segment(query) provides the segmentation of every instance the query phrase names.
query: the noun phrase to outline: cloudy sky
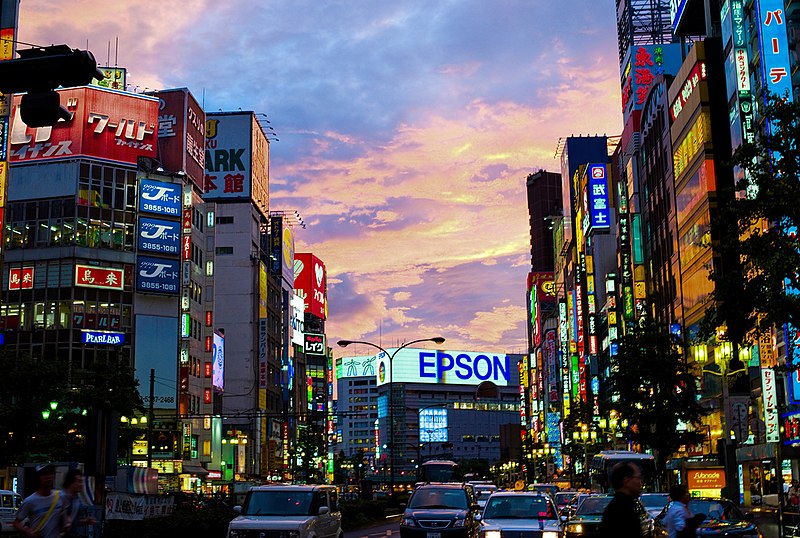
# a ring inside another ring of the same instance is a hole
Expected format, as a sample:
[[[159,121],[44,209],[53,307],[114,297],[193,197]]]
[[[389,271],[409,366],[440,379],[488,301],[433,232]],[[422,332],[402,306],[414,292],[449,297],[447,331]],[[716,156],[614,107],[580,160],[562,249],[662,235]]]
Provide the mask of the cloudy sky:
[[[129,69],[129,83],[142,91],[187,86],[208,111],[243,109],[266,113],[280,140],[271,144],[271,209],[298,210],[308,227],[297,232],[297,251],[312,251],[327,264],[329,279],[329,339],[365,339],[388,346],[418,338],[445,336],[448,349],[522,351],[526,346],[525,286],[530,263],[525,177],[540,168],[559,171],[554,155],[559,136],[620,133],[621,119],[613,0],[178,0],[171,2],[148,0],[21,0],[19,41],[38,45],[61,44],[90,49],[104,66],[108,58]]]

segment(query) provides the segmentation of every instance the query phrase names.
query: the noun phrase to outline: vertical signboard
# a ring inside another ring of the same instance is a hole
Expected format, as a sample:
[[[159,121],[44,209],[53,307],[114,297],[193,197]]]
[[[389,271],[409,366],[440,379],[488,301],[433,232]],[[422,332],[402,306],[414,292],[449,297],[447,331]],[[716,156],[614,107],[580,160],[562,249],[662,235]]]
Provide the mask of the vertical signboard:
[[[778,442],[780,437],[779,430],[779,423],[777,401],[777,394],[775,376],[774,370],[770,368],[761,368],[762,388],[764,407],[764,416],[766,435],[766,441],[769,443]]]
[[[11,112],[11,95],[0,94],[0,255],[2,257],[4,241],[4,209],[7,196],[8,170],[9,117]],[[18,24],[19,6],[19,0],[0,0],[0,61],[13,60],[16,49],[16,36]]]
[[[273,275],[280,275],[282,270],[282,248],[283,226],[283,216],[270,216],[270,237],[269,256],[270,260],[269,273]]]
[[[792,99],[791,71],[785,9],[783,0],[757,0],[756,4],[759,23],[758,28],[760,38],[762,73],[767,89],[774,94]]]
[[[590,218],[590,230],[597,231],[605,231],[609,230],[611,217],[607,175],[606,170],[606,165],[602,164],[592,164],[587,167],[588,181],[588,194]]]
[[[206,140],[204,200],[226,200],[251,198],[251,161],[252,113],[248,112],[207,114],[205,133]]]
[[[224,336],[217,332],[214,332],[213,339],[213,361],[212,386],[217,390],[221,392],[224,390],[224,378],[225,356],[225,351]]]
[[[325,264],[321,260],[311,253],[296,253],[294,267],[294,284],[296,292],[305,302],[305,312],[324,320],[327,318],[327,299],[326,294],[327,288]]]
[[[192,183],[202,190],[204,185],[205,163],[205,113],[188,89],[182,88],[155,92],[154,95],[159,99],[158,132],[159,157],[164,168],[172,172],[183,171],[191,179]]]
[[[267,348],[267,295],[268,291],[267,280],[267,267],[263,262],[259,262],[259,388],[263,389],[268,387]]]

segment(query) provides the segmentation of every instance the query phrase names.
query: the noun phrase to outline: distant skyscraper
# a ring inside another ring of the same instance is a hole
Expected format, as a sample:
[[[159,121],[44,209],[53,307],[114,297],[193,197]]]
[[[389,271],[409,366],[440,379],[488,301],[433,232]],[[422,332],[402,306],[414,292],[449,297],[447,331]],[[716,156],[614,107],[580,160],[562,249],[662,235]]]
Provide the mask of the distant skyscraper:
[[[530,227],[531,249],[531,271],[536,272],[549,272],[554,270],[553,242],[552,225],[548,218],[561,215],[561,174],[540,170],[527,177],[526,184]]]

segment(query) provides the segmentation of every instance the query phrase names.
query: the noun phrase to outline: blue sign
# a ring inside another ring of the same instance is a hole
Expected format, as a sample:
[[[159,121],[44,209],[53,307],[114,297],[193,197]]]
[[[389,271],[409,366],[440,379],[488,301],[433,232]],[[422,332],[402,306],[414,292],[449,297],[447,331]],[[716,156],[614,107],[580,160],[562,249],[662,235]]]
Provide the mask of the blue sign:
[[[432,408],[424,409],[419,410],[419,440],[421,443],[444,442],[448,442],[448,417],[446,408]]]
[[[673,33],[675,33],[679,25],[683,15],[687,2],[687,0],[670,0],[670,16],[672,27]]]
[[[792,99],[791,69],[788,52],[789,48],[787,34],[786,17],[783,0],[757,0],[757,13],[759,20],[760,45],[762,61],[763,78],[769,91],[782,97],[788,93],[788,99]]]
[[[182,184],[161,182],[148,179],[141,179],[139,182],[139,211],[171,216],[176,217],[181,217],[182,188]]]
[[[87,344],[114,345],[121,345],[125,342],[124,333],[109,332],[103,331],[95,331],[83,330],[81,333],[82,343]]]
[[[167,254],[180,255],[181,243],[181,225],[180,221],[169,221],[144,217],[140,217],[139,221],[138,238],[138,250]]]
[[[180,279],[179,260],[139,256],[137,260],[137,290],[139,291],[175,295],[179,294]]]
[[[610,227],[610,222],[611,218],[606,167],[604,164],[590,164],[588,167],[588,190],[590,221],[591,228],[594,230],[608,230]]]

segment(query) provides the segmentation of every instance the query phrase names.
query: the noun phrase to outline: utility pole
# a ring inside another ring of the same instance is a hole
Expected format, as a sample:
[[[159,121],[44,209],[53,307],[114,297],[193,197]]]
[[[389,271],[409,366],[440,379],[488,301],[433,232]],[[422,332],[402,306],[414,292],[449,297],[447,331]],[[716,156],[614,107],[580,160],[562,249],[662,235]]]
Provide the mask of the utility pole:
[[[152,465],[152,451],[153,447],[152,442],[152,436],[154,405],[154,393],[155,369],[150,369],[149,396],[149,402],[148,419],[146,431],[147,443],[147,466],[149,469]]]

